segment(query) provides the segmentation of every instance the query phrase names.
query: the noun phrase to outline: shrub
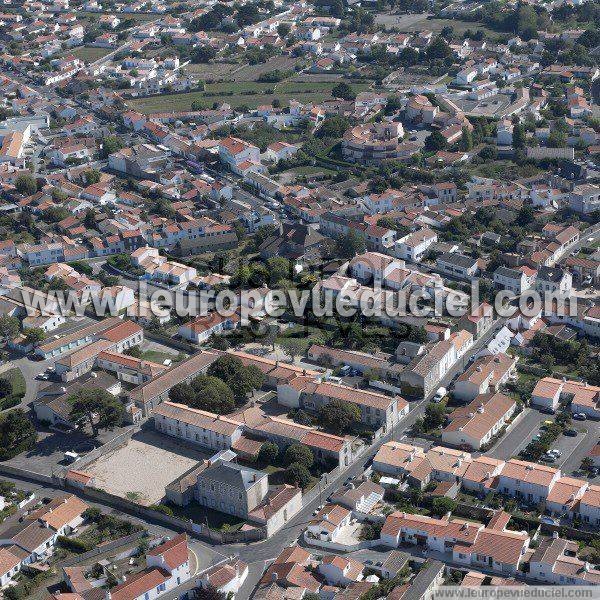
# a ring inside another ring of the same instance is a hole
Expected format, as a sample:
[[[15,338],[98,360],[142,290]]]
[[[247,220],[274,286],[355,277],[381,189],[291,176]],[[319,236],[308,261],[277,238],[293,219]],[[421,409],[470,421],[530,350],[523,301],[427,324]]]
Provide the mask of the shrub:
[[[58,536],[57,541],[58,545],[66,549],[79,554],[89,551],[91,548],[84,542],[76,538],[71,538],[64,536]]]

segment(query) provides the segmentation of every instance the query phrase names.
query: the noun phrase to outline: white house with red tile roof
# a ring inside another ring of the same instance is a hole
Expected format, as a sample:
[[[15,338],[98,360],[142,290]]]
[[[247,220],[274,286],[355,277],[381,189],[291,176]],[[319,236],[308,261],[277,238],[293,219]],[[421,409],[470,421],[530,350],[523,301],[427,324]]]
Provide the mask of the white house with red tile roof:
[[[448,415],[450,422],[442,432],[442,440],[450,445],[467,445],[473,449],[479,449],[490,442],[494,436],[498,434],[502,428],[510,419],[516,408],[515,400],[501,393],[479,395],[470,404],[456,408],[453,412]]]
[[[212,313],[197,318],[180,326],[178,330],[178,335],[185,339],[198,344],[205,343],[213,335],[219,335],[232,330],[239,326],[239,318],[236,314],[229,316],[222,316],[217,313]]]
[[[349,268],[351,276],[362,282],[369,282],[373,281],[376,284],[382,285],[386,276],[396,269],[404,268],[404,261],[399,260],[384,254],[376,252],[366,252],[353,258],[349,264]]]
[[[153,412],[155,429],[159,432],[186,440],[191,443],[215,450],[229,449],[242,435],[244,425],[235,419],[182,405],[174,402],[166,401],[155,408]]]
[[[529,545],[529,535],[524,532],[508,531],[504,529],[505,520],[497,526],[491,521],[488,528],[481,524],[446,517],[439,519],[421,515],[414,515],[401,512],[396,512],[388,516],[381,531],[381,540],[383,544],[395,548],[404,543],[419,545],[444,553],[452,553],[451,561],[467,565],[471,565],[508,575],[514,575]]]
[[[581,382],[563,379],[561,380],[549,377],[545,377],[538,381],[532,393],[531,404],[549,409],[556,410],[561,400],[571,400],[571,411],[574,413],[583,413],[592,418],[600,418],[600,387],[591,385],[585,382]]]
[[[560,470],[549,466],[523,461],[516,459],[510,459],[506,464],[499,476],[497,490],[503,494],[520,499],[531,504],[535,504],[545,501],[549,494],[552,487],[561,476]]]
[[[345,527],[349,525],[352,517],[352,512],[346,508],[338,505],[327,504],[316,516],[307,527],[306,532],[307,539],[311,539],[336,543],[339,538],[341,530]]]
[[[600,526],[600,485],[590,485],[580,499],[578,505],[575,506],[575,513],[578,513],[583,522],[588,525]]]
[[[179,534],[147,552],[146,557],[147,568],[134,575],[129,577],[122,583],[112,588],[109,595],[111,600],[153,600],[188,581],[190,577],[189,549],[186,534]]]
[[[241,139],[233,137],[227,137],[219,141],[219,156],[222,162],[226,164],[233,172],[238,172],[244,163],[260,165],[260,149],[257,147]]]
[[[507,382],[510,377],[516,372],[516,364],[518,359],[503,353],[495,355],[482,356],[478,359],[463,373],[458,377],[453,387],[453,397],[463,401],[470,401],[474,399],[479,395],[499,391],[500,387]]]
[[[246,579],[248,574],[248,565],[244,562],[237,558],[233,558],[225,562],[210,568],[201,576],[201,582],[203,587],[211,586],[225,596],[232,594],[235,596]]]
[[[577,557],[578,547],[576,542],[557,537],[543,540],[530,558],[527,578],[543,584],[558,585],[600,585],[600,570],[593,568],[593,566]]]
[[[335,555],[325,555],[318,567],[319,573],[324,577],[329,584],[341,586],[345,587],[351,584],[363,580],[363,575],[364,565],[357,560],[351,557]]]

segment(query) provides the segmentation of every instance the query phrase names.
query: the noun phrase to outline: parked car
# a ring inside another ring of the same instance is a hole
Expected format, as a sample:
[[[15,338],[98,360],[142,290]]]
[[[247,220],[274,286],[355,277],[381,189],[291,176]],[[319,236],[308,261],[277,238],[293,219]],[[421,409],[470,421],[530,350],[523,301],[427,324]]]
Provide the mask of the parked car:
[[[573,429],[568,429],[564,431],[564,435],[571,437],[576,437],[578,434],[577,430]]]
[[[584,413],[577,413],[573,414],[573,416],[574,419],[583,421],[587,420],[587,415]]]
[[[438,403],[442,401],[445,396],[446,396],[447,392],[446,388],[442,387],[440,387],[436,392],[433,398],[433,402]]]
[[[559,525],[558,520],[555,519],[549,516],[544,515],[540,517],[540,521],[545,524],[554,525]]]

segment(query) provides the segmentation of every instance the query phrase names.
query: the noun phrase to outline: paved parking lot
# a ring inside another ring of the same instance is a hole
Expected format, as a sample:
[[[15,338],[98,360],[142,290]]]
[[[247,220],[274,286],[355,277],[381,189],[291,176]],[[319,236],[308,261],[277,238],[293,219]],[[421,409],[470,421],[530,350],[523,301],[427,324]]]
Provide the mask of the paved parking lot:
[[[179,443],[175,439],[150,431],[141,431],[133,436],[128,444],[102,457],[87,467],[85,471],[95,476],[96,480],[95,486],[118,496],[134,498],[142,505],[158,504],[164,496],[165,487],[174,480],[208,457],[208,455]]]
[[[517,456],[522,449],[539,433],[540,427],[544,420],[548,419],[548,416],[543,414],[536,410],[529,408],[525,408],[522,414],[518,415],[518,420],[508,432],[503,437],[495,447],[485,453],[485,454],[499,459],[506,460]]]

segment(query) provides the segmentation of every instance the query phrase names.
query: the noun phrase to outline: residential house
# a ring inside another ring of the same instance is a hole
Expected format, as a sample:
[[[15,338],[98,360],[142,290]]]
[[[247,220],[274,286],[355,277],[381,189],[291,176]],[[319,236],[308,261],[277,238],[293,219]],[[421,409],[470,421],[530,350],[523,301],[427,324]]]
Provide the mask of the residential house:
[[[442,432],[442,440],[449,444],[478,450],[489,443],[502,429],[509,421],[517,406],[515,400],[503,394],[498,393],[479,395],[466,406],[457,408],[448,415],[449,423]]]

